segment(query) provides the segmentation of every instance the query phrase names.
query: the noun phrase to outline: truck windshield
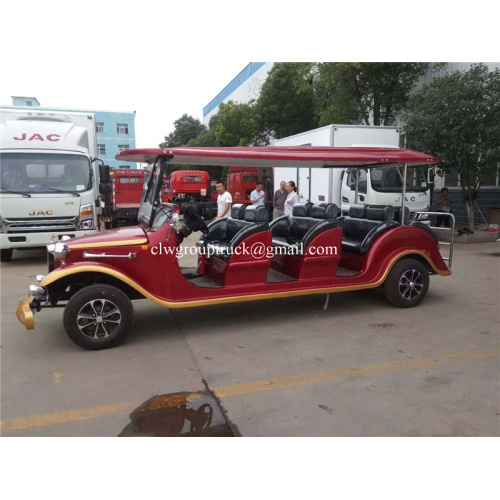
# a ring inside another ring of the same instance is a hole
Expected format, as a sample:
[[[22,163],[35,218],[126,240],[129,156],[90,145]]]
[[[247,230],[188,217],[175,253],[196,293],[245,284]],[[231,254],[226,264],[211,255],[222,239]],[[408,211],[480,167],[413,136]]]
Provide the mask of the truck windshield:
[[[389,167],[374,168],[370,169],[371,185],[375,191],[384,192],[401,192],[403,181],[403,167],[399,166]],[[419,191],[424,192],[428,190],[427,175],[427,167],[422,166],[407,167],[407,176],[406,191],[411,191],[415,192]]]
[[[44,193],[65,192],[72,193],[85,191],[91,188],[91,173],[89,159],[83,155],[67,154],[23,153],[0,153],[0,186],[5,190],[11,190],[23,193]]]

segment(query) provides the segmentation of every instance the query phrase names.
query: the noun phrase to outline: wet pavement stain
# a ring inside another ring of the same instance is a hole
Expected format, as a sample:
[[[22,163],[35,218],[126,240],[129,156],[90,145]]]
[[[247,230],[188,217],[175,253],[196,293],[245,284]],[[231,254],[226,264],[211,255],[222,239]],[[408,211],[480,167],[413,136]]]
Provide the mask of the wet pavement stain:
[[[229,437],[235,436],[214,396],[208,391],[200,392],[181,392],[170,394],[154,396],[143,403],[130,414],[130,423],[120,432],[119,437]]]

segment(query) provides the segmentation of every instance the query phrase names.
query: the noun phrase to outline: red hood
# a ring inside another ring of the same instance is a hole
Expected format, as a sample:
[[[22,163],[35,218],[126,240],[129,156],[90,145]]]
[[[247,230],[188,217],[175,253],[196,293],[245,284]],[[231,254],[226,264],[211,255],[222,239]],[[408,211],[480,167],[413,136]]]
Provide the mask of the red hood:
[[[67,241],[66,244],[71,248],[83,248],[88,245],[95,247],[98,245],[103,247],[110,246],[135,245],[146,244],[148,240],[146,233],[140,226],[134,226],[102,231],[91,235],[77,237]]]

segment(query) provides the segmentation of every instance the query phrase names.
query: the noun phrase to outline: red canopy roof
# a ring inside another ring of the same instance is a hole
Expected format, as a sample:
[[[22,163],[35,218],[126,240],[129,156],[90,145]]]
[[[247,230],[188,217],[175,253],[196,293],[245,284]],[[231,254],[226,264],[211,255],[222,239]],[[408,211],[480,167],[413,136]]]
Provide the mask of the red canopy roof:
[[[159,156],[173,156],[172,163],[178,164],[227,166],[288,167],[307,167],[311,168],[357,166],[403,163],[412,164],[425,164],[440,163],[440,158],[410,150],[394,148],[357,147],[353,148],[315,147],[180,147],[178,148],[163,148],[135,149],[123,151],[116,155],[117,160],[144,162],[152,162]]]

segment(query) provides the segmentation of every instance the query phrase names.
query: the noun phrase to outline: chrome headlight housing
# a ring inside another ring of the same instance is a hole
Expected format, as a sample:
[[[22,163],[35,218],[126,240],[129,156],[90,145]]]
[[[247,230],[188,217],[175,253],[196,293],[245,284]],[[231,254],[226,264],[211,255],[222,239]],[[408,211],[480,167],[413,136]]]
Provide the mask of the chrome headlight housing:
[[[68,245],[67,245],[61,241],[54,244],[51,244],[47,245],[47,251],[53,254],[55,259],[60,261],[65,259],[69,256],[70,252]]]
[[[179,230],[181,227],[182,226],[179,215],[178,213],[174,213],[172,216],[171,221],[171,225],[175,228],[173,229]]]

